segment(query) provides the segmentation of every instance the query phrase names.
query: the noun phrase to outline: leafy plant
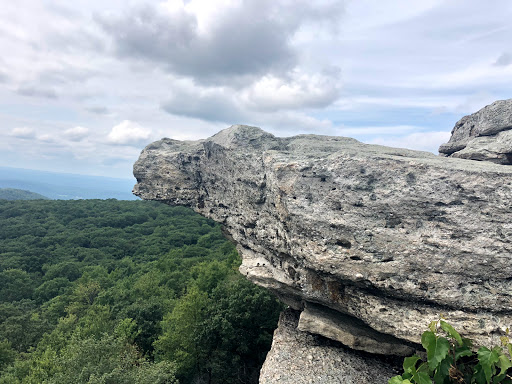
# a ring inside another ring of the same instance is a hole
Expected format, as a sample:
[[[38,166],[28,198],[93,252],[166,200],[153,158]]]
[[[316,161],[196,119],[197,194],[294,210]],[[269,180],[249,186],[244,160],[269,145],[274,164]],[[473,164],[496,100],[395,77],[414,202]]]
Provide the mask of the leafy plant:
[[[499,383],[512,384],[512,362],[510,358],[512,354],[512,345],[508,336],[501,337],[501,345],[490,349],[483,346],[474,353],[471,340],[464,338],[448,323],[442,319],[430,323],[429,329],[422,334],[421,342],[426,351],[427,362],[416,355],[405,358],[403,364],[404,374],[389,379],[388,384],[448,384],[452,383],[459,384],[494,384]],[[508,352],[509,356],[504,353]]]

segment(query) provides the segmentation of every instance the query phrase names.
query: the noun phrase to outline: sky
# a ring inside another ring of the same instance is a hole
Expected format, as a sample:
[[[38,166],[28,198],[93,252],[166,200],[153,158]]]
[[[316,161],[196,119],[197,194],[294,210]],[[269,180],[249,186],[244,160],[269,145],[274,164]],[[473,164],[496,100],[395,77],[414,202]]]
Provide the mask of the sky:
[[[19,0],[1,2],[0,16],[0,166],[127,178],[131,178],[132,166],[144,146],[163,137],[186,140],[206,138],[233,124],[256,125],[280,137],[306,133],[355,137],[362,142],[437,152],[438,146],[449,139],[451,129],[459,119],[496,100],[512,98],[512,3],[508,0],[314,0],[171,0],[167,1],[127,0]]]

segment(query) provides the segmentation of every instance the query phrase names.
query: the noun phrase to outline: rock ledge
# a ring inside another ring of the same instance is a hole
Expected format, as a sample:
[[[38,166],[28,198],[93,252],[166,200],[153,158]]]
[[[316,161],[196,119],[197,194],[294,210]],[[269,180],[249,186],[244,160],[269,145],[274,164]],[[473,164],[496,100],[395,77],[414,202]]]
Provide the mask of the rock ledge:
[[[512,327],[512,167],[436,156],[430,153],[363,144],[353,139],[310,135],[278,138],[255,127],[233,126],[205,140],[189,142],[164,139],[147,146],[134,166],[134,174],[138,182],[133,192],[144,199],[164,201],[169,204],[190,206],[199,213],[220,223],[236,244],[243,259],[240,271],[254,282],[269,289],[295,310],[304,311],[300,328],[343,342],[350,347],[375,353],[403,355],[419,344],[421,334],[430,322],[442,314],[467,337],[474,339],[477,344],[498,344],[507,327]],[[495,133],[493,127],[480,132]]]

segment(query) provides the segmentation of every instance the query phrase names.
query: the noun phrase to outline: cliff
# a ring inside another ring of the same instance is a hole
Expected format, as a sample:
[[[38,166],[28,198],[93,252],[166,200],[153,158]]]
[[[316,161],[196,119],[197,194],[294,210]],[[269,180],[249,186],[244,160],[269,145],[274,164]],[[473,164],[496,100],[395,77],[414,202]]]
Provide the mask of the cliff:
[[[377,355],[407,355],[415,350],[428,323],[442,315],[465,335],[479,343],[499,343],[499,338],[512,323],[511,203],[512,193],[512,167],[497,164],[436,156],[430,153],[363,144],[350,138],[303,135],[287,138],[278,138],[258,128],[237,125],[222,131],[207,140],[188,142],[163,139],[147,146],[134,166],[134,174],[138,182],[133,192],[142,199],[159,200],[169,204],[189,206],[201,214],[223,224],[225,232],[236,243],[243,260],[240,271],[255,283],[271,290],[285,303],[300,313],[297,329],[334,340],[353,349]]]

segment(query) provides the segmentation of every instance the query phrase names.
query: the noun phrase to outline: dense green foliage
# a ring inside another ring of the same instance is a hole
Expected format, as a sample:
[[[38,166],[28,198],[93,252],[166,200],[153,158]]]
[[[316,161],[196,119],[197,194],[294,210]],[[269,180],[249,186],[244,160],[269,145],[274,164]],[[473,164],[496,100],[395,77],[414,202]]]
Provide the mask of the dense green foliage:
[[[448,384],[452,383],[461,384],[494,384],[499,383],[512,384],[512,345],[508,337],[502,337],[502,346],[497,346],[493,348],[481,347],[475,352],[472,348],[472,343],[469,339],[463,338],[450,324],[442,320],[430,322],[429,330],[424,332],[422,336],[422,344],[426,351],[427,362],[422,362],[420,357],[416,355],[405,358],[403,363],[404,373],[400,376],[396,376],[389,380],[388,384]],[[509,356],[504,353],[504,348],[508,352]]]
[[[0,384],[31,383],[134,383],[189,383],[200,378],[211,383],[254,383],[270,342],[281,306],[265,291],[250,283],[238,273],[239,257],[234,247],[223,238],[219,226],[185,208],[174,208],[152,202],[105,200],[55,201],[0,201]]]
[[[0,188],[0,199],[9,200],[29,200],[44,199],[48,199],[48,197],[42,195],[37,193],[26,190],[10,188]]]

